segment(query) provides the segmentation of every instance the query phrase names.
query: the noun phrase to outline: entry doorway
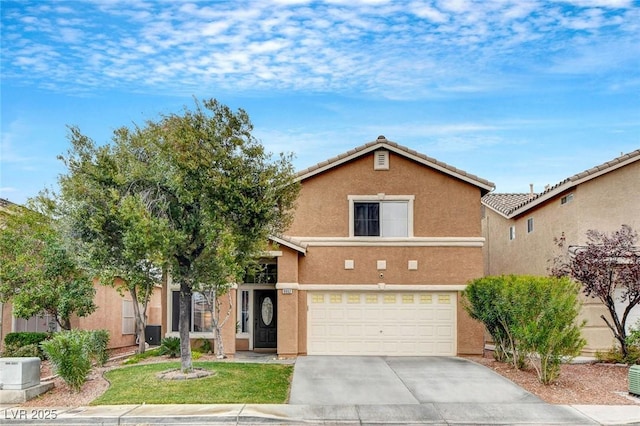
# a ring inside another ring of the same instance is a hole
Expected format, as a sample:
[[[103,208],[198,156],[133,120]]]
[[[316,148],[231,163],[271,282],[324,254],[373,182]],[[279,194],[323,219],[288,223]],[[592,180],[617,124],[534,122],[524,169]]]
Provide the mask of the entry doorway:
[[[277,349],[277,294],[275,290],[254,290],[253,305],[254,309],[253,316],[253,322],[254,326],[253,333],[253,346],[254,350],[267,349]]]

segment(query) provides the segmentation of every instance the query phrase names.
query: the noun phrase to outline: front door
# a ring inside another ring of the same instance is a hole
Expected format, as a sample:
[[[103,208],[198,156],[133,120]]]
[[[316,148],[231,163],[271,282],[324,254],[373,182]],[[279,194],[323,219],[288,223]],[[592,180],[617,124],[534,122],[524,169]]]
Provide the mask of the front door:
[[[273,348],[277,348],[277,302],[275,290],[254,290],[254,349]]]

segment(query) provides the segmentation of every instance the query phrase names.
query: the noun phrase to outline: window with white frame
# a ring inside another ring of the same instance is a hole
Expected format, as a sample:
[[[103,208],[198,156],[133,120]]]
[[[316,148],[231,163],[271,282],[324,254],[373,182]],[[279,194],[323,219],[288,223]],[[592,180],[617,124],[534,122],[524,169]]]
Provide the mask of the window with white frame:
[[[124,335],[135,334],[135,321],[133,304],[133,300],[122,300],[122,334]]]
[[[250,304],[249,297],[249,290],[241,290],[240,292],[239,315],[239,321],[237,333],[249,333],[249,308]]]
[[[510,226],[509,231],[509,240],[514,240],[516,235],[515,232],[515,226]]]
[[[528,218],[527,221],[527,233],[532,233],[534,229],[534,219],[532,218]]]
[[[190,332],[200,333],[213,332],[212,309],[212,305],[203,294],[197,292],[192,294],[192,298],[189,311]],[[172,326],[171,330],[175,332],[179,331],[180,299],[180,291],[172,291]]]
[[[366,196],[350,196],[350,214],[351,218],[350,229],[350,235],[356,237],[384,237],[388,238],[401,237],[410,237],[413,233],[412,227],[413,217],[413,197],[405,196],[386,196],[382,193],[377,196],[372,196],[367,198]]]

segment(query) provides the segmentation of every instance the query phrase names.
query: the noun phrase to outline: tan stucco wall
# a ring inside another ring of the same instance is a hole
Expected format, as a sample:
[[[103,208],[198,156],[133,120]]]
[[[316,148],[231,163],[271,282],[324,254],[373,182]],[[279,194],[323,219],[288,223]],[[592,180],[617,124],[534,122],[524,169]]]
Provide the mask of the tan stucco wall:
[[[633,193],[636,188],[640,188],[640,162],[636,162],[591,180],[562,193],[545,203],[512,219],[507,219],[488,208],[483,209],[485,213],[482,221],[483,233],[486,239],[484,262],[487,275],[516,274],[549,275],[550,260],[561,253],[554,243],[554,238],[559,238],[563,233],[566,239],[565,246],[586,244],[586,232],[591,229],[607,232],[618,230],[622,224],[626,224],[640,231],[640,197]],[[597,299],[586,299],[581,316],[588,321],[583,333],[588,343],[584,350],[586,354],[609,349],[613,342],[611,332],[606,326],[600,316],[609,314]],[[574,197],[571,202],[561,205],[560,198],[571,193]],[[527,221],[530,217],[534,219],[534,231],[527,234]],[[516,239],[509,241],[509,228],[513,224],[516,228]]]
[[[400,284],[465,284],[468,280],[482,276],[482,249],[478,247],[311,247],[308,251],[308,255],[300,258],[300,284],[375,284],[379,283]],[[418,270],[408,270],[408,260],[418,260]],[[377,260],[386,260],[386,270],[377,270]],[[354,269],[345,269],[345,260],[354,260]]]
[[[413,237],[481,237],[480,189],[471,185],[390,152],[389,171],[373,171],[373,153],[304,180],[297,204],[295,220],[286,234],[305,242],[305,238],[330,237],[349,238],[349,195],[414,195],[413,222]],[[482,246],[453,247],[435,246],[413,246],[401,241],[393,246],[345,246],[343,240],[333,244],[316,245],[310,240],[305,255],[282,248],[283,255],[278,258],[279,282],[304,284],[347,285],[371,284],[402,285],[463,285],[470,280],[483,276]],[[294,291],[297,296],[297,309],[293,308],[296,300],[279,292],[278,321],[278,351],[282,356],[291,353],[306,354],[307,312],[307,291]],[[470,318],[459,305],[457,317],[458,354],[481,353],[483,346],[483,330],[481,325]],[[408,264],[410,260],[418,260],[418,270],[409,270]],[[376,263],[380,260],[386,260],[386,270],[379,270]],[[345,260],[354,260],[354,269],[345,269]]]
[[[457,303],[457,351],[458,355],[477,355],[483,353],[484,343],[484,328],[483,324],[471,318],[462,305],[462,296],[461,292],[458,292]]]
[[[299,315],[298,308],[298,291],[294,290],[289,294],[284,294],[282,290],[277,290],[277,309],[278,313],[277,334],[277,352],[279,356],[284,357],[297,355],[298,351],[298,323],[297,319]]]
[[[373,152],[326,172],[303,181],[296,208],[295,219],[286,234],[292,236],[321,237],[346,237],[349,233],[349,210],[348,195],[372,195],[383,193],[390,195],[415,195],[414,214],[414,236],[457,237],[480,236],[480,189],[390,152],[390,170],[373,171]]]

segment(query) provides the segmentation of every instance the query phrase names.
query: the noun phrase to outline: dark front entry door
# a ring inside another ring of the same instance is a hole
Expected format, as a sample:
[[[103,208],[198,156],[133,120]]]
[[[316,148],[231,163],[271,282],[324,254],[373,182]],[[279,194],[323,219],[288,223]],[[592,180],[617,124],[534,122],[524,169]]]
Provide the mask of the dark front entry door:
[[[254,349],[269,348],[277,348],[277,309],[276,290],[254,290]]]

